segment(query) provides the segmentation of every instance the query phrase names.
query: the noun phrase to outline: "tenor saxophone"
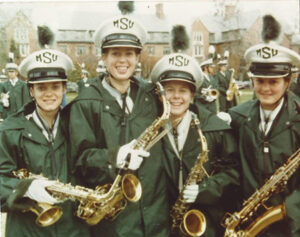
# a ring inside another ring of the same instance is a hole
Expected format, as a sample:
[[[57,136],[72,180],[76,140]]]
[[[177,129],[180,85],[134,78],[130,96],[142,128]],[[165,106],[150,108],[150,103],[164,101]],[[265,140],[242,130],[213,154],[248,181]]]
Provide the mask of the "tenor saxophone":
[[[300,147],[287,161],[284,165],[278,168],[275,172],[266,182],[262,187],[250,196],[250,198],[243,203],[243,208],[238,212],[232,213],[234,214],[227,213],[224,217],[222,225],[225,227],[225,237],[253,237],[255,236],[272,224],[283,219],[286,215],[285,208],[284,204],[266,208],[265,203],[273,194],[281,192],[285,187],[289,179],[294,173],[300,165]],[[261,215],[259,215],[255,220],[254,216],[256,216],[258,211],[262,207],[267,210]]]
[[[197,157],[195,164],[192,168],[179,195],[179,196],[171,210],[172,226],[172,231],[176,232],[180,231],[182,234],[190,236],[202,236],[206,229],[206,219],[203,213],[198,210],[194,209],[189,210],[191,203],[186,203],[183,196],[183,192],[187,186],[193,184],[201,182],[205,176],[209,176],[204,168],[204,163],[208,161],[208,149],[206,139],[201,130],[200,126],[200,122],[197,117],[197,116],[193,114],[194,118],[193,117],[194,122],[197,127],[198,133],[200,138],[202,149],[201,153]]]
[[[96,202],[86,202],[85,205],[80,205],[78,208],[77,215],[81,218],[85,220],[89,225],[94,225],[101,221],[103,218],[112,219],[116,217],[118,213],[126,207],[127,201],[135,202],[139,201],[142,194],[142,190],[141,185],[139,181],[136,176],[132,174],[127,172],[128,162],[124,168],[120,170],[115,179],[113,184],[107,184],[103,186],[98,186],[97,189],[101,190],[105,193],[105,197],[100,205]],[[165,96],[164,89],[161,84],[157,81],[156,85],[161,97],[163,105],[163,114],[152,123],[138,138],[134,145],[133,149],[143,149],[147,151],[162,137],[160,129],[166,126],[166,122],[169,118],[170,114],[170,105]]]

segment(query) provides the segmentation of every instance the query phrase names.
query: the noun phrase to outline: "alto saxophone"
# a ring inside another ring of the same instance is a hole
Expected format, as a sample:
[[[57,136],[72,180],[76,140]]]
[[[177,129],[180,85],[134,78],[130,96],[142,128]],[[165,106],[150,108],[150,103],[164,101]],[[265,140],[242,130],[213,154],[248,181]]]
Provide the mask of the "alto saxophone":
[[[232,101],[234,97],[234,95],[236,96],[240,96],[241,94],[238,89],[238,87],[236,83],[234,83],[234,74],[235,70],[233,68],[229,69],[232,71],[230,79],[229,86],[226,92],[226,97],[227,101]]]
[[[95,202],[86,202],[85,205],[80,205],[78,209],[77,216],[85,220],[89,225],[94,225],[101,221],[104,217],[107,218],[115,218],[117,214],[125,208],[127,204],[127,200],[133,202],[138,202],[142,194],[142,190],[141,185],[139,181],[135,175],[125,172],[127,171],[128,161],[126,161],[127,163],[124,168],[120,170],[113,183],[114,184],[107,184],[103,186],[99,186],[95,189],[101,190],[105,193],[105,197],[101,203]],[[170,114],[170,105],[165,96],[164,90],[161,84],[158,81],[156,84],[162,99],[163,105],[164,110],[162,115],[158,118],[139,136],[133,148],[136,149],[141,149],[148,150],[163,136],[158,131],[165,126]]]
[[[208,149],[206,139],[201,130],[200,126],[200,122],[197,117],[197,116],[193,114],[194,118],[193,117],[194,122],[197,127],[198,133],[200,138],[202,149],[201,153],[197,157],[195,164],[192,168],[179,195],[179,196],[171,210],[172,226],[172,231],[175,232],[180,231],[182,234],[190,236],[202,236],[206,229],[206,219],[203,213],[195,209],[189,210],[191,203],[186,203],[183,196],[183,192],[188,185],[199,183],[204,177],[208,175],[204,167],[204,163],[208,161]]]
[[[45,188],[50,194],[52,196],[58,200],[64,201],[68,199],[73,200],[78,200],[81,204],[87,201],[91,201],[102,202],[104,195],[97,191],[79,186],[73,186],[69,183],[67,184],[57,181],[52,185]],[[34,207],[29,210],[33,212],[38,216],[36,220],[36,224],[40,226],[45,227],[53,224],[60,219],[63,213],[61,207],[52,205],[47,203],[38,203],[38,207]],[[42,179],[47,180],[46,176],[34,174],[30,172],[27,169],[23,168],[12,172],[14,176],[20,179]]]
[[[278,168],[275,172],[266,182],[261,188],[254,193],[252,195],[248,200],[244,201],[242,210],[238,212],[232,214],[228,213],[225,216],[222,224],[225,228],[225,237],[254,237],[270,225],[274,223],[283,219],[286,215],[285,211],[285,207],[284,203],[276,206],[270,207],[266,207],[265,203],[273,194],[281,192],[285,187],[289,179],[294,173],[300,165],[300,149],[298,149],[287,161],[284,165]],[[255,219],[253,217],[257,215],[258,209],[263,206],[266,210],[263,214]]]

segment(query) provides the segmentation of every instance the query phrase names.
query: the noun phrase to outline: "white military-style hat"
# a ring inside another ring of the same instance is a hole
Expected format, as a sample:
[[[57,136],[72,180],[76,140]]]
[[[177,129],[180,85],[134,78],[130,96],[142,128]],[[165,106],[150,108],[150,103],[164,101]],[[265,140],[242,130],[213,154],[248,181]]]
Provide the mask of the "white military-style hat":
[[[202,71],[197,61],[193,58],[186,54],[182,53],[174,53],[165,56],[157,62],[152,70],[150,77],[152,82],[156,83],[157,81],[161,82],[172,81],[182,81],[187,82],[195,86],[196,90],[202,85],[203,80],[203,76]]]
[[[65,54],[59,51],[52,49],[42,49],[44,50],[37,51],[31,54],[24,59],[20,65],[20,74],[28,79],[28,83],[34,84],[35,83],[49,82],[60,81],[67,81],[67,75],[72,71],[73,67],[73,63],[71,59]]]
[[[300,56],[295,52],[285,47],[279,45],[272,41],[268,43],[264,43],[253,46],[246,51],[244,57],[247,63],[251,64],[249,68],[249,76],[252,77],[273,78],[284,77],[290,74],[292,66],[300,66]]]
[[[95,33],[94,40],[96,45],[100,47],[101,49],[105,48],[120,47],[130,47],[135,48],[142,49],[143,45],[145,42],[147,37],[147,33],[143,26],[135,19],[124,15],[123,15],[109,19],[102,23]]]
[[[10,62],[12,63],[7,63],[5,67],[7,71],[18,71],[18,65],[16,63]]]
[[[106,70],[103,60],[99,60],[98,62],[98,66],[97,66],[96,70],[98,73],[102,73],[106,72]]]
[[[206,66],[214,66],[213,58],[210,58],[204,61],[200,64],[201,67]]]
[[[221,65],[227,65],[228,64],[228,60],[226,59],[222,60],[221,60],[216,64]]]
[[[263,18],[263,26],[262,35],[263,43],[258,44],[253,46],[246,50],[244,57],[246,62],[250,64],[248,75],[250,77],[273,78],[278,78],[288,76],[291,72],[292,66],[299,66],[300,62],[300,56],[295,52],[288,48],[282,46],[278,44],[280,33],[280,29],[281,27],[278,21],[271,15],[265,15]]]

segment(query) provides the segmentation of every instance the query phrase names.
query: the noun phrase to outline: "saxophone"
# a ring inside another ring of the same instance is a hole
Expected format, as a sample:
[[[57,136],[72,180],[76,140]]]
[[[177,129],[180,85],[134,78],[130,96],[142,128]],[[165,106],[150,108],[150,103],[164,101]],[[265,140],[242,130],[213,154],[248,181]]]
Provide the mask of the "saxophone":
[[[232,71],[230,79],[229,86],[226,92],[226,97],[227,101],[232,101],[234,97],[234,95],[236,96],[240,96],[241,94],[238,89],[238,87],[236,83],[234,83],[234,74],[235,70],[233,68],[229,69]]]
[[[254,193],[252,195],[248,200],[244,201],[242,210],[238,212],[232,214],[228,213],[224,216],[224,219],[222,224],[225,228],[225,237],[254,237],[267,227],[275,222],[282,220],[285,216],[285,207],[284,203],[276,206],[270,207],[266,207],[265,203],[273,194],[281,192],[285,187],[289,179],[294,173],[300,165],[300,147],[287,161],[284,165],[278,168],[275,172],[266,182],[261,188]],[[257,214],[258,210],[262,205],[266,210],[263,214],[255,219],[253,217]]]
[[[52,196],[58,200],[63,201],[68,199],[73,200],[77,200],[81,203],[88,201],[101,202],[105,196],[97,191],[83,187],[79,186],[73,186],[69,183],[67,184],[57,181],[52,185],[45,188]],[[45,227],[53,224],[60,219],[63,213],[61,207],[52,205],[47,203],[38,203],[38,207],[33,207],[29,210],[33,212],[37,215],[36,224],[42,227]],[[16,171],[12,171],[13,175],[20,179],[42,179],[47,180],[47,178],[41,174],[40,175],[34,174],[30,172],[27,169],[23,168]]]
[[[204,214],[198,210],[194,209],[190,210],[189,211],[190,203],[186,203],[183,197],[183,192],[187,186],[193,184],[198,183],[203,180],[204,176],[209,176],[204,168],[204,163],[208,161],[208,149],[206,139],[201,130],[200,126],[200,122],[195,114],[193,114],[193,118],[194,122],[197,127],[198,133],[200,138],[202,149],[201,153],[197,157],[195,164],[192,168],[186,180],[183,188],[179,194],[179,196],[171,210],[172,226],[172,231],[175,232],[179,230],[183,235],[192,236],[202,236],[206,229],[206,220]]]
[[[120,170],[112,184],[108,184],[95,188],[105,194],[102,202],[88,201],[78,207],[77,216],[85,220],[90,225],[94,225],[101,221],[104,217],[110,219],[115,218],[119,212],[123,210],[127,206],[127,201],[136,202],[140,199],[142,192],[141,184],[135,175],[127,172],[128,160],[124,168]],[[164,90],[161,84],[157,81],[156,85],[161,97],[163,104],[163,114],[152,123],[138,138],[134,145],[134,149],[139,149],[141,148],[147,151],[165,134],[158,132],[161,128],[166,126],[166,122],[169,118],[170,112],[170,105],[165,96]]]

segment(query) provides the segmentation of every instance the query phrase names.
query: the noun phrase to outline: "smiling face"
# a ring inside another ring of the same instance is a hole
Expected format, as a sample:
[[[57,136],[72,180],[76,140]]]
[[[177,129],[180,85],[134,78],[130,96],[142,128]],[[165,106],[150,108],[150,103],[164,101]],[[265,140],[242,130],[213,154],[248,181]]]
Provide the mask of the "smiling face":
[[[180,81],[168,81],[164,83],[164,87],[166,95],[167,100],[170,102],[171,108],[171,117],[170,115],[171,120],[174,120],[183,117],[188,109],[190,104],[193,100],[194,94],[192,91],[189,83]]]
[[[121,47],[117,47],[115,48],[111,48],[107,49],[107,52],[103,53],[102,58],[106,66],[107,70],[112,76],[110,79],[114,81],[115,83],[129,80],[129,79],[133,74],[135,72],[136,66],[139,60],[139,56],[134,48]]]
[[[255,77],[254,79],[253,77],[253,88],[256,94],[256,96],[260,102],[263,109],[269,110],[273,110],[276,108],[289,85],[290,80],[286,80],[283,78],[259,78]]]
[[[63,97],[66,91],[66,87],[64,83],[62,82],[48,82],[44,83],[39,83],[33,84],[30,88],[30,93],[31,95],[35,100],[39,110],[45,114],[56,114],[62,102]]]

